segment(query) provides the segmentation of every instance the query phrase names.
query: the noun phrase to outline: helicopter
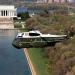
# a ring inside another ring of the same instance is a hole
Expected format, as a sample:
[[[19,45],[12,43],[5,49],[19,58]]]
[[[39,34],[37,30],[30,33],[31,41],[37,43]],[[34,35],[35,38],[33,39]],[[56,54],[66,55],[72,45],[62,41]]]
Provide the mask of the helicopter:
[[[66,38],[67,40],[67,35],[56,35],[48,34],[44,34],[37,30],[33,30],[35,31],[24,32],[18,33],[14,40],[13,39],[12,45],[16,48],[20,49],[21,48],[41,48],[50,46],[54,46],[56,43],[64,41]]]

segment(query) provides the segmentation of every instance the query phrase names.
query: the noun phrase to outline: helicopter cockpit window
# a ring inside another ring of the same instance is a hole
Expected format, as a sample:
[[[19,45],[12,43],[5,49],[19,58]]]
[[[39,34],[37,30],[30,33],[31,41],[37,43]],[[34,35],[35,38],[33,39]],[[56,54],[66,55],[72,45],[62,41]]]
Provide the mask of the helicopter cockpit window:
[[[29,36],[39,36],[41,34],[37,33],[29,33]]]
[[[23,33],[19,36],[17,37],[21,37],[25,34]]]

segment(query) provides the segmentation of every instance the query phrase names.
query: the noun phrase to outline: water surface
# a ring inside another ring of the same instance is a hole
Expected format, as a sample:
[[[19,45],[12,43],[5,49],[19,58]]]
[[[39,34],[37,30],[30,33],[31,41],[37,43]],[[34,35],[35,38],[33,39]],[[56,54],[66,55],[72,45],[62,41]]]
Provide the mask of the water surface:
[[[17,33],[17,30],[13,31],[15,30],[0,30],[0,75],[31,75],[30,69],[29,68],[26,58],[22,49],[18,49],[20,50],[14,48],[12,45],[12,42],[14,38]]]

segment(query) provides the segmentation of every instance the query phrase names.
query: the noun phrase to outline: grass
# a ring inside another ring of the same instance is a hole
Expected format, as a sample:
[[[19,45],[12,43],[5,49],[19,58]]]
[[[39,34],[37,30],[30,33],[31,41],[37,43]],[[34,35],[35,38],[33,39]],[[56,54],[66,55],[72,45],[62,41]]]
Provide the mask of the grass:
[[[21,23],[18,23],[14,22],[14,27],[17,28],[22,28],[22,27]]]
[[[48,60],[44,55],[43,48],[31,48],[29,49],[28,50],[29,54],[33,64],[36,71],[37,75],[51,75],[49,74],[48,73],[47,68]]]

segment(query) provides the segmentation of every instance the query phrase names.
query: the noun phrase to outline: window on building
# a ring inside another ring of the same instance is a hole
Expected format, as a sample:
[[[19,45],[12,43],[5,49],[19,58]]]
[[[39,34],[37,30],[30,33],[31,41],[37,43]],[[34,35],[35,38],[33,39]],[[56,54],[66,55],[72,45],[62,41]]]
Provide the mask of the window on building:
[[[3,16],[3,11],[1,11],[1,16]]]
[[[7,15],[7,9],[6,11],[6,17]]]
[[[4,17],[5,15],[5,11],[3,11],[4,13]]]

